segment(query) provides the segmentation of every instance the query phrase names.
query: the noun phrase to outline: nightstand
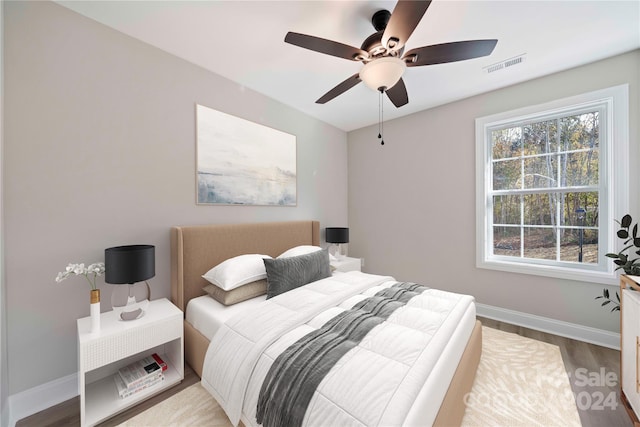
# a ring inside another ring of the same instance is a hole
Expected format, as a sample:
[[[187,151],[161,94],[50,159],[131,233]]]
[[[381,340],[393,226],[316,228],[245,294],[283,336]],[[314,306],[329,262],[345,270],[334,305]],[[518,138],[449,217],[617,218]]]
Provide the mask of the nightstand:
[[[339,260],[331,261],[331,266],[335,268],[335,271],[340,272],[357,271],[361,271],[361,258],[356,258],[344,257]]]
[[[113,311],[101,314],[101,330],[94,334],[90,333],[90,317],[77,319],[78,345],[79,385],[81,412],[81,426],[89,426],[94,425],[182,381],[184,377],[183,313],[174,305],[167,298],[151,301],[144,316],[132,321],[123,321],[118,319]],[[113,378],[119,369],[152,353],[157,353],[169,365],[162,382],[125,398],[120,398]]]

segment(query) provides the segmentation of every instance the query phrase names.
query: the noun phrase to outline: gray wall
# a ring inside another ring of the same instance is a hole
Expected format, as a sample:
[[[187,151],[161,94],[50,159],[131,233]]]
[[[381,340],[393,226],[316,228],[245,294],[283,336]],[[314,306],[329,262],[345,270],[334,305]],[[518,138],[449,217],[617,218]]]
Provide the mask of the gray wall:
[[[156,276],[150,282],[154,299],[170,295],[169,230],[172,225],[314,219],[321,221],[321,227],[347,224],[347,134],[214,74],[115,31],[50,2],[6,2],[5,96],[5,243],[8,322],[9,390],[10,395],[77,372],[76,318],[89,315],[89,288],[82,277],[73,277],[57,285],[53,278],[70,262],[90,262],[104,260],[103,249],[114,245],[144,243],[156,245]],[[196,102],[297,136],[298,207],[195,206],[195,106]],[[103,312],[110,309],[110,287],[100,280]]]
[[[3,71],[4,33],[3,17],[4,3],[0,3],[0,8],[0,426],[4,426],[8,424],[9,415],[8,406],[8,375],[7,352],[7,332],[5,287],[4,272],[4,251],[3,247],[4,219],[3,189],[4,185],[3,164],[4,128],[3,123],[4,99],[4,75]]]
[[[638,130],[640,79],[640,50],[627,54],[411,115],[384,123],[384,138],[386,145],[382,147],[377,142],[377,125],[348,133],[348,152],[350,253],[365,258],[367,271],[394,275],[401,280],[419,281],[427,285],[474,295],[479,303],[611,331],[619,331],[619,316],[599,307],[594,297],[601,294],[603,285],[481,269],[475,268],[475,118],[629,82],[630,93],[631,201],[632,213],[638,214],[638,169],[632,166],[640,164],[640,143]]]

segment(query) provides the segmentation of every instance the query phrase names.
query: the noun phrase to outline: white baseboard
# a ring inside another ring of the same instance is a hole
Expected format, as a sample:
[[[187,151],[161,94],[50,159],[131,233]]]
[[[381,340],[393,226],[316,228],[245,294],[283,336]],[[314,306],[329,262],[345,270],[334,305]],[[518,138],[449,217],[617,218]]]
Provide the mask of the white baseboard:
[[[594,344],[618,350],[620,350],[620,334],[613,332],[571,323],[502,308],[476,303],[476,311],[478,316],[484,317],[548,333]]]
[[[13,395],[9,396],[9,426],[14,427],[17,421],[43,410],[61,403],[67,400],[79,395],[78,380],[78,375],[75,373],[70,375],[60,378]]]

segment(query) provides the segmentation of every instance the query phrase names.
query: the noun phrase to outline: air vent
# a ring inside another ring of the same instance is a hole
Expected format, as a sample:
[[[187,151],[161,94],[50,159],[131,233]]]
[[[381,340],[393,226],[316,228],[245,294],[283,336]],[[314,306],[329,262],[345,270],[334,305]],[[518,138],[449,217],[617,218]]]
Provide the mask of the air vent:
[[[490,73],[504,69],[524,62],[526,54],[522,54],[502,61],[488,66],[484,68],[488,74]]]

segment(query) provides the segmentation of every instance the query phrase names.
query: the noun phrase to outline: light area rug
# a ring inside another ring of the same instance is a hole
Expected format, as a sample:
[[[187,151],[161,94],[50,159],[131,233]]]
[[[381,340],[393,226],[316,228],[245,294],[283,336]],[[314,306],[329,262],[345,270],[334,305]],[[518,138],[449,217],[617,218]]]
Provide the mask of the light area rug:
[[[473,388],[466,398],[466,409],[462,425],[466,427],[479,426],[557,426],[568,427],[581,425],[575,401],[559,350],[557,346],[483,326],[483,351]],[[220,427],[231,427],[230,422],[218,404],[198,382],[123,423],[118,427],[159,427],[163,426],[184,427],[211,426]]]
[[[483,326],[483,339],[482,354],[475,381],[471,391],[466,397],[466,409],[462,425],[467,427],[476,426],[556,426],[560,427],[581,426],[580,420],[575,400],[562,358],[559,347],[546,343]]]

